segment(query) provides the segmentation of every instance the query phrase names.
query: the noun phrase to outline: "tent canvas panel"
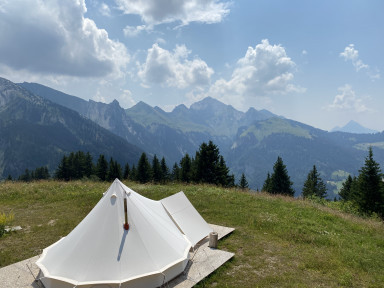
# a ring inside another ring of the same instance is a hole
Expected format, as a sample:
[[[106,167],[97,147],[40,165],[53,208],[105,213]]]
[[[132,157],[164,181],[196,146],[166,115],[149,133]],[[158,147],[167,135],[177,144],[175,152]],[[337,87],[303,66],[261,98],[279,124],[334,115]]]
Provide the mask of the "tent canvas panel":
[[[182,191],[166,198],[162,199],[161,202],[170,215],[178,226],[191,242],[193,247],[200,241],[209,235],[213,230],[201,216],[188,199]]]

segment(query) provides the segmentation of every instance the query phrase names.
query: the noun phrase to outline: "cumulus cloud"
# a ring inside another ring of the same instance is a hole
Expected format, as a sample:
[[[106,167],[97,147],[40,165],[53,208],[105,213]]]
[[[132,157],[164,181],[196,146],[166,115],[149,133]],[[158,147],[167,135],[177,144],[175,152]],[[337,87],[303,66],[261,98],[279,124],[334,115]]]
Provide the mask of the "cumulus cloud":
[[[229,80],[221,79],[217,80],[210,89],[209,95],[220,98],[227,101],[236,97],[236,101],[243,101],[247,98],[265,97],[274,94],[284,94],[290,92],[304,92],[304,88],[297,86],[292,83],[294,76],[293,72],[295,65],[291,58],[287,56],[285,49],[280,45],[271,45],[267,39],[254,47],[249,47],[244,57],[238,60],[235,68]]]
[[[126,47],[121,43],[111,40],[104,29],[99,29],[93,20],[84,17],[86,10],[85,0],[66,0],[64,5],[60,0],[33,0],[27,1],[14,0],[4,2],[0,11],[0,63],[14,70],[49,75],[62,75],[84,77],[99,77],[109,75],[119,75],[130,59]]]
[[[145,63],[139,65],[139,76],[144,82],[160,84],[170,87],[185,88],[189,86],[198,87],[209,85],[211,76],[215,72],[204,61],[198,58],[191,60],[189,58],[190,52],[185,45],[177,46],[176,47],[173,52],[162,48],[156,43],[149,49],[147,55]]]
[[[230,2],[221,2],[217,0],[187,0],[183,1],[177,0],[116,0],[119,9],[128,14],[133,14],[141,16],[143,22],[150,26],[156,25],[164,23],[179,22],[183,25],[187,25],[191,22],[212,23],[217,23],[222,21],[225,16],[229,13]]]
[[[380,79],[380,71],[377,69],[372,68],[361,60],[359,56],[359,52],[356,48],[355,50],[354,44],[350,44],[349,46],[345,47],[344,51],[340,53],[340,57],[344,58],[345,61],[351,61],[357,72],[358,72],[363,69],[365,70],[367,75],[371,78],[372,81],[379,79]]]
[[[338,88],[338,93],[335,97],[332,104],[329,105],[329,110],[345,110],[357,112],[365,112],[370,110],[363,102],[362,98],[357,97],[355,92],[350,85],[347,84],[343,86]]]
[[[354,48],[354,44],[350,44],[349,46],[345,47],[344,51],[340,53],[340,57],[344,58],[345,61],[351,61],[357,72],[358,71],[362,69],[368,69],[369,67],[368,65],[363,63],[363,62],[359,57],[359,51]]]

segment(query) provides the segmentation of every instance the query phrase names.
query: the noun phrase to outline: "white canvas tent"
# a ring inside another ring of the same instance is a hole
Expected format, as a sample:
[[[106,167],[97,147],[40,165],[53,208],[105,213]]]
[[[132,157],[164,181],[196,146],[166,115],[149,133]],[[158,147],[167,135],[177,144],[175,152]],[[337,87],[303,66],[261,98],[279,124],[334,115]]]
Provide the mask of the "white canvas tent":
[[[103,288],[158,287],[183,272],[188,262],[190,248],[200,240],[208,235],[211,229],[196,211],[182,192],[160,201],[154,201],[144,197],[135,192],[116,179],[95,207],[71,233],[44,250],[42,255],[36,263],[41,271],[41,282],[48,288],[71,288],[75,287],[90,288]],[[127,206],[129,229],[124,230],[124,198],[127,198]],[[190,212],[188,216],[178,212]],[[189,224],[195,225],[190,229]]]

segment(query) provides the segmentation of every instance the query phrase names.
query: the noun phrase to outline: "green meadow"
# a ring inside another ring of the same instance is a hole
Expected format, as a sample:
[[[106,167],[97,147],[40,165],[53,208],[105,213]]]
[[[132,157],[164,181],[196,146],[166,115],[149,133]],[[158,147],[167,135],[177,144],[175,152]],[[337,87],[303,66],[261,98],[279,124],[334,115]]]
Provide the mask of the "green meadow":
[[[182,190],[208,223],[236,228],[233,233],[219,241],[219,249],[236,253],[232,259],[195,287],[384,287],[384,223],[378,219],[363,218],[342,212],[338,209],[338,205],[324,205],[305,200],[259,193],[255,193],[206,185],[169,184],[165,185],[143,185],[131,182],[124,183],[146,197],[157,200],[178,192]],[[4,182],[0,183],[0,213],[13,214],[12,226],[22,226],[22,231],[7,233],[0,239],[0,268],[39,254],[43,249],[69,233],[90,211],[108,188],[111,183],[81,181],[71,182],[44,181],[42,182],[22,183]]]

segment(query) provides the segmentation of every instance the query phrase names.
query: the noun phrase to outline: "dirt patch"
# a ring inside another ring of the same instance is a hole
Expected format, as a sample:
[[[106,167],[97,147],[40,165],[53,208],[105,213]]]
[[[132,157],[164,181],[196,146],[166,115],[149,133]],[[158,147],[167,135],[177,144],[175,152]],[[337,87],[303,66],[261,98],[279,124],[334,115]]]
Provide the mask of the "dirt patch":
[[[50,226],[54,226],[56,224],[57,220],[58,219],[53,219],[49,221],[48,224]]]

